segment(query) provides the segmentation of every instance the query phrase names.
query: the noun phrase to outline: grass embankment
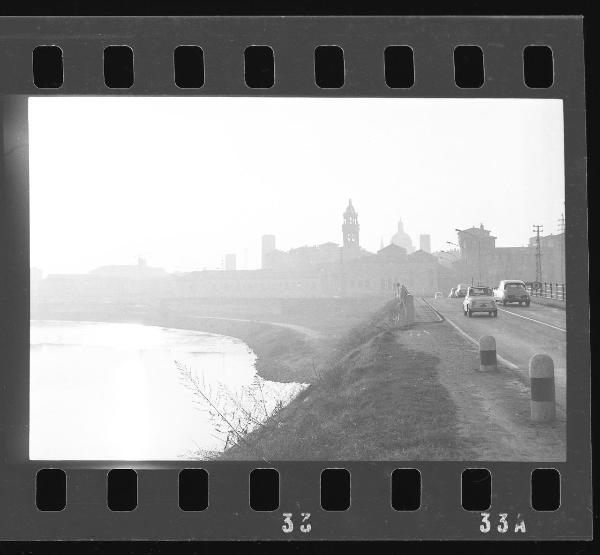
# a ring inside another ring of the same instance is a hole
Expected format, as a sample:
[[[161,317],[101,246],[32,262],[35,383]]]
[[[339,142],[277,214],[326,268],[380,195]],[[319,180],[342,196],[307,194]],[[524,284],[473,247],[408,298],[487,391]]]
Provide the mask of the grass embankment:
[[[398,340],[403,332],[392,327],[389,322],[396,309],[393,302],[387,304],[368,321],[350,331],[339,343],[326,362],[317,369],[319,378],[264,426],[249,434],[244,442],[229,449],[222,455],[222,459],[255,459],[259,452],[264,459],[287,460],[309,459],[334,460],[368,459],[373,460],[448,459],[460,458],[455,408],[447,392],[439,382],[437,372],[438,358],[430,354],[410,349]]]

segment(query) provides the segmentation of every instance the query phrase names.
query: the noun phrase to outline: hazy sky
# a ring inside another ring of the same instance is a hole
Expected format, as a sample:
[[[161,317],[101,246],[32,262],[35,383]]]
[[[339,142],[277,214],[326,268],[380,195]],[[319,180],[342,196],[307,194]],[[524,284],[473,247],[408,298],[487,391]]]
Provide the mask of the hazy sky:
[[[557,232],[557,220],[564,209],[564,161],[562,100],[222,98],[48,97],[29,99],[31,240],[31,264],[47,273],[84,272],[103,264],[132,264],[140,254],[152,265],[172,270],[219,268],[225,253],[237,253],[239,269],[260,267],[260,235],[274,233],[280,250],[332,241],[341,243],[342,214],[350,197],[359,214],[361,246],[377,251],[382,237],[387,245],[400,217],[417,248],[419,234],[430,233],[433,250],[450,248],[446,241],[456,241],[456,229],[483,223],[497,238],[497,246],[525,246],[533,224],[544,224],[544,233]]]

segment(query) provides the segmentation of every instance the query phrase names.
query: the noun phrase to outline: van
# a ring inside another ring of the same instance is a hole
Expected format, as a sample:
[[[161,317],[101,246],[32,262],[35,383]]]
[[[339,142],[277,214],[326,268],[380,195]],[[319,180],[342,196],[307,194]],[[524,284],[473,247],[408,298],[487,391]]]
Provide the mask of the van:
[[[524,281],[520,280],[501,280],[497,288],[494,289],[494,297],[497,302],[501,302],[505,306],[509,303],[513,303],[517,302],[521,305],[530,306],[530,297],[526,289]]]

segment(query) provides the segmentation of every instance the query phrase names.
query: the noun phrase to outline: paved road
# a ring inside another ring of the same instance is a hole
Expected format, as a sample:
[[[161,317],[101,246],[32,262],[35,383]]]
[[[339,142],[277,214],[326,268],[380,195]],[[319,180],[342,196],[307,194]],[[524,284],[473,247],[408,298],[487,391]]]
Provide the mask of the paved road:
[[[426,299],[442,316],[455,324],[465,333],[476,340],[485,335],[495,336],[498,354],[518,367],[519,372],[528,377],[528,361],[534,354],[543,353],[550,355],[554,361],[557,404],[565,410],[566,404],[566,311],[556,308],[531,304],[530,307],[515,305],[499,306],[498,318],[490,318],[487,314],[475,315],[470,318],[464,316],[462,309],[462,299],[443,298],[438,300]]]

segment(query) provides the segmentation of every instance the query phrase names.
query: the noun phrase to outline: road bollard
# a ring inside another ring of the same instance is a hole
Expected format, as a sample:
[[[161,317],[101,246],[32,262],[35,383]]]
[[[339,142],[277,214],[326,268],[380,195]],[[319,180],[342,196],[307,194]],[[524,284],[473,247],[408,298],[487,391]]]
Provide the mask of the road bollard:
[[[536,354],[530,360],[529,365],[529,369],[531,396],[531,420],[537,422],[548,422],[555,419],[555,393],[554,366],[552,358],[545,354]]]
[[[494,336],[482,336],[479,342],[480,352],[480,372],[497,371],[497,366],[496,343]]]
[[[415,319],[414,296],[408,293],[405,297],[405,304],[406,324],[409,325],[413,324]]]

